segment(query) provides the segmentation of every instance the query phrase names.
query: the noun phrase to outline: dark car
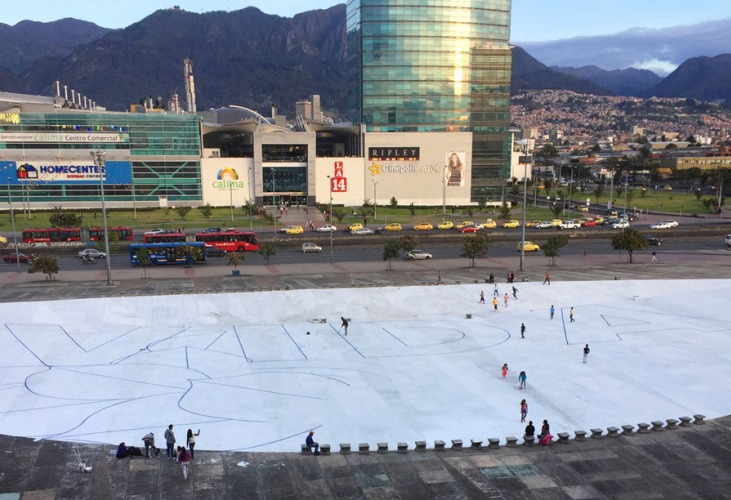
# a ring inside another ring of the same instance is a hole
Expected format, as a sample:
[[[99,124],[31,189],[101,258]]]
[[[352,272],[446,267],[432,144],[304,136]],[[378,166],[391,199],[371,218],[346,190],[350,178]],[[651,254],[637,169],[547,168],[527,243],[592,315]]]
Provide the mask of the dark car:
[[[15,254],[17,253],[10,253],[3,257],[4,262],[9,263],[18,263],[16,262],[25,263],[29,263],[33,260],[33,256],[21,253]]]
[[[205,233],[215,233],[220,232],[223,230],[219,227],[210,227],[208,228],[203,230],[202,232]]]
[[[648,245],[662,246],[662,238],[657,237],[648,235],[647,236],[646,234],[645,239]]]
[[[205,247],[206,255],[210,257],[215,257],[222,256],[226,255],[226,251],[217,247],[210,245],[205,245]]]

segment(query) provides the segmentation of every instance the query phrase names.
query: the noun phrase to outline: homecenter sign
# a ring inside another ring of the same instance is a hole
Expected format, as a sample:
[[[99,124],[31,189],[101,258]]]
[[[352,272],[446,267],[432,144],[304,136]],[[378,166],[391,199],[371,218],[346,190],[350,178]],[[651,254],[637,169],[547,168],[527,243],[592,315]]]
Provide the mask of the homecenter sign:
[[[103,174],[105,183],[114,184],[131,184],[132,180],[131,169],[131,163],[127,161],[107,161],[104,170],[94,164],[83,163],[73,164],[65,164],[34,162],[0,162],[0,168],[15,168],[16,175],[7,179],[10,184],[32,184],[36,183],[45,184],[71,184],[98,183]]]
[[[0,132],[0,143],[129,143],[129,135],[117,133],[69,132],[68,133],[42,132],[37,133],[31,132]]]

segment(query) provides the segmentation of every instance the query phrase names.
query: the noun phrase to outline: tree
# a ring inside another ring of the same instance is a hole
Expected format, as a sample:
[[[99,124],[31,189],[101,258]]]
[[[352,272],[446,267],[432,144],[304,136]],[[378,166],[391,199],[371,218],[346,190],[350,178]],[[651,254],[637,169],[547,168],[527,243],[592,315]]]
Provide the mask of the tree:
[[[28,272],[32,274],[37,272],[41,272],[46,275],[46,280],[55,280],[54,275],[59,272],[58,259],[54,257],[44,255],[33,259],[30,269],[29,267]]]
[[[604,194],[605,188],[603,181],[600,181],[597,185],[593,192],[593,193],[596,198],[596,203],[599,204],[600,202],[600,197]]]
[[[500,218],[503,220],[508,220],[512,217],[511,213],[510,208],[507,203],[508,202],[503,202],[500,209]]]
[[[567,245],[569,241],[568,235],[553,235],[549,236],[547,242],[543,246],[543,251],[545,256],[551,258],[551,265],[555,265],[555,257],[559,257],[559,250]]]
[[[179,206],[175,208],[176,213],[178,214],[181,219],[185,219],[187,215],[190,211],[192,207],[186,206]]]
[[[147,278],[148,276],[147,272],[147,268],[152,265],[152,261],[149,256],[149,249],[143,247],[135,250],[135,254],[139,265],[143,268],[143,278]]]
[[[398,243],[399,248],[403,250],[407,253],[415,249],[419,244],[419,240],[418,236],[412,235],[407,235],[399,238]]]
[[[233,266],[234,270],[234,274],[238,274],[238,270],[237,267],[245,261],[245,254],[242,252],[226,252],[226,264]]]
[[[415,214],[415,207],[413,201],[409,206],[410,215],[413,217]]]
[[[110,253],[118,253],[120,249],[120,237],[118,231],[112,231],[108,233],[108,238],[110,246]]]
[[[367,206],[358,209],[358,212],[363,221],[363,225],[366,226],[367,224],[368,219],[370,215],[373,215],[373,210]]]
[[[545,179],[544,180],[544,191],[546,195],[546,196],[550,196],[551,190],[554,184],[552,179],[547,178]]]
[[[463,241],[462,246],[462,252],[461,256],[466,258],[471,259],[470,267],[475,268],[475,259],[485,257],[488,252],[488,238],[486,234],[481,234],[477,233],[477,234],[466,236]]]
[[[342,223],[343,220],[346,215],[344,209],[336,208],[337,209],[333,209],[333,214],[332,214],[335,219],[337,219],[338,223]]]
[[[486,207],[486,202],[485,198],[480,197],[482,198],[478,199],[478,208],[479,212],[483,213]]]
[[[252,216],[257,214],[258,212],[258,206],[253,202],[255,201],[251,199],[247,199],[242,207],[242,208],[246,213],[247,215]]]
[[[396,241],[390,241],[385,244],[383,255],[383,259],[387,261],[387,270],[392,270],[392,259],[398,257],[401,250],[400,244]]]
[[[211,218],[212,212],[212,208],[209,202],[207,204],[198,208],[204,218],[209,219]]]
[[[394,212],[398,206],[398,202],[396,198],[395,197],[391,197],[390,202],[390,207]]]
[[[204,250],[198,247],[194,247],[186,244],[182,244],[178,249],[179,255],[185,258],[186,263],[186,267],[191,267],[194,262],[198,262],[202,260],[203,255],[202,254]]]
[[[275,244],[271,242],[265,242],[261,244],[260,243],[258,251],[259,255],[260,255],[266,259],[268,266],[270,263],[270,258],[274,256],[278,252]]]
[[[560,203],[553,203],[550,207],[550,209],[555,218],[559,218],[563,210],[563,205]]]
[[[49,221],[53,228],[66,228],[79,227],[82,225],[83,217],[66,211],[61,206],[55,206],[52,213],[49,217]]]
[[[628,252],[629,258],[629,262],[633,264],[633,252],[637,250],[642,250],[647,246],[647,242],[643,236],[637,231],[631,228],[625,228],[613,236],[611,242],[613,249],[622,251],[623,250]]]

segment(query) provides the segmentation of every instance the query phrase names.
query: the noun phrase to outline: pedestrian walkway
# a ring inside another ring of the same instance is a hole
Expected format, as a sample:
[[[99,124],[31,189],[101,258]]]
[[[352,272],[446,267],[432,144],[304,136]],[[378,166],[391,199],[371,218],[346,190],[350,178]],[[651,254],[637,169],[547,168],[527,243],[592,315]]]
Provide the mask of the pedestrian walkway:
[[[363,453],[356,446],[350,454],[340,454],[337,445],[331,455],[302,455],[298,453],[211,452],[197,448],[187,480],[176,462],[163,457],[115,459],[116,447],[33,440],[0,435],[0,499],[73,500],[124,498],[147,499],[172,498],[238,499],[242,498],[273,499],[351,498],[358,499],[501,498],[541,499],[546,498],[569,499],[609,498],[646,499],[652,498],[715,499],[730,498],[731,416],[700,425],[614,437],[590,438],[583,442],[571,440],[566,444],[488,448],[486,442],[478,449],[467,444],[462,448],[447,444],[445,451],[435,451],[431,442],[426,451],[414,451],[415,443],[407,443],[408,451],[399,454],[394,443],[388,443],[388,452],[378,452],[374,443]]]

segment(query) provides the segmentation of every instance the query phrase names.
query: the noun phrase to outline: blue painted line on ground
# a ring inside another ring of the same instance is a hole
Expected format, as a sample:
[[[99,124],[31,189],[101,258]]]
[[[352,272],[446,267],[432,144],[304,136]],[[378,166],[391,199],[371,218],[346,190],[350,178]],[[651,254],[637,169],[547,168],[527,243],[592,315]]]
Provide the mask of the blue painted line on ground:
[[[290,333],[284,325],[281,325],[282,329],[283,329],[290,340],[296,347],[297,349],[302,355],[305,360],[308,360],[308,358],[299,345],[292,337]]]

